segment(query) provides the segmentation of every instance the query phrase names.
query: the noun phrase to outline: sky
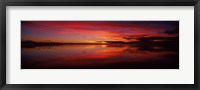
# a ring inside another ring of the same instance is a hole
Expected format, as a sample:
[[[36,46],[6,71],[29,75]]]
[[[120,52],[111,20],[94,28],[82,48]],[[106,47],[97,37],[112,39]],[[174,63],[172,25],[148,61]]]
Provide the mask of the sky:
[[[139,38],[142,38],[147,37],[145,38],[154,37],[176,37],[178,36],[179,28],[179,21],[21,21],[21,27],[22,41],[29,40],[39,42],[55,42],[76,43],[94,43],[98,42],[115,41],[120,41],[127,42],[138,41]]]

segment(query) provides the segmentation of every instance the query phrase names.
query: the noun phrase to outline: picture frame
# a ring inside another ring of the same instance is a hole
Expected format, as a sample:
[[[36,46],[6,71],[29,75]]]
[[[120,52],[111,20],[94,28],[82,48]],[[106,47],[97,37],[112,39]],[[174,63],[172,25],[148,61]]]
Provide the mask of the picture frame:
[[[1,32],[0,43],[1,41],[0,48],[1,52],[0,57],[1,57],[0,62],[0,67],[1,65],[0,72],[0,86],[1,90],[43,90],[47,89],[54,90],[90,90],[94,89],[99,90],[121,90],[119,89],[126,90],[199,90],[199,85],[200,87],[199,80],[199,64],[200,66],[199,57],[199,40],[199,36],[197,35],[200,35],[199,31],[198,31],[200,27],[199,22],[200,24],[200,4],[199,0],[122,0],[114,0],[109,1],[109,0],[105,1],[101,0],[42,0],[5,0],[1,0],[0,3],[0,10],[1,14],[0,18],[1,22],[0,21]],[[194,36],[194,84],[6,84],[6,75],[7,77],[6,70],[6,46],[7,48],[6,39],[6,6],[194,6]]]

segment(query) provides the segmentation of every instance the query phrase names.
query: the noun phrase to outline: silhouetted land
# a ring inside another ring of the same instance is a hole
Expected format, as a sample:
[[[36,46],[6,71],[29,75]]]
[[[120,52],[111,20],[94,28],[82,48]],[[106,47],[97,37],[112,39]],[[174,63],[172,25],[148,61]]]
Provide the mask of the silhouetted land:
[[[27,41],[22,41],[21,45],[22,43],[22,48],[30,48],[37,47],[48,46],[52,46],[65,45],[103,45],[100,43],[69,43],[55,42],[41,42]]]
[[[135,46],[139,47],[140,50],[174,50],[172,51],[180,49],[179,48],[179,38],[177,37],[144,37],[142,38],[138,38],[138,41],[122,42],[124,41],[103,41],[107,43],[70,43],[54,42],[36,42],[28,40],[24,41],[21,42],[22,48],[26,48],[43,47],[50,46],[67,45],[102,45],[104,44],[112,46],[113,45],[123,44],[132,45],[135,47]],[[155,49],[154,47],[158,47],[160,49]]]

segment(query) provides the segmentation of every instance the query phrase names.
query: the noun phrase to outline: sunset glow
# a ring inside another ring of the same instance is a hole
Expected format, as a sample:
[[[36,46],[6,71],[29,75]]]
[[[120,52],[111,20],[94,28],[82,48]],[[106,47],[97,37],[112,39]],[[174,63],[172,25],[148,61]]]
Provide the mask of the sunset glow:
[[[179,69],[179,21],[21,21],[21,69]]]
[[[172,33],[175,32],[179,32],[174,30],[177,29],[178,23],[179,22],[169,21],[22,21],[22,40],[30,40],[40,42],[44,41],[49,42],[55,42],[76,43],[98,43],[96,42],[102,43],[106,43],[106,41],[120,41],[124,42],[137,41],[138,38],[143,37],[171,37],[178,36],[177,33]]]

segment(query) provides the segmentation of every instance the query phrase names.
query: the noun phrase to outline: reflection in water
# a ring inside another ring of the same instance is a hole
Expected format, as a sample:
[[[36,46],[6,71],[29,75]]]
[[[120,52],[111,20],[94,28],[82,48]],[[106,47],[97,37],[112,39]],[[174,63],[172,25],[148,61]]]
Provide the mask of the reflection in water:
[[[173,50],[169,49],[166,47],[152,46],[150,47],[138,45],[121,44],[113,45],[108,44],[110,45],[103,44],[105,45],[66,45],[50,46],[40,47],[22,48],[22,60],[21,65],[22,63],[22,69],[178,69],[179,67],[179,63],[178,50],[174,49]]]

